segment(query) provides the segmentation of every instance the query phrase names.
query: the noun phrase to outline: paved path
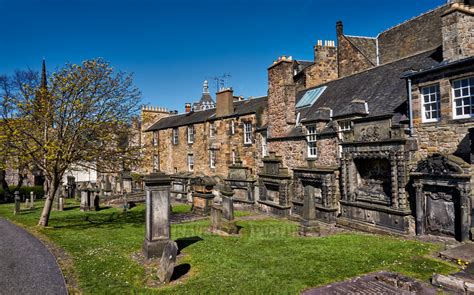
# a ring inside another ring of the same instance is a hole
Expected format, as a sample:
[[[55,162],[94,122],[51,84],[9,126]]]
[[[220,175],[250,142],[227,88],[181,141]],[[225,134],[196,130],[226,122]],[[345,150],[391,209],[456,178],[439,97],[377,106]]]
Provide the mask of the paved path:
[[[41,242],[25,230],[15,225],[0,217],[0,294],[67,294],[67,290],[65,284],[64,279],[54,257]]]

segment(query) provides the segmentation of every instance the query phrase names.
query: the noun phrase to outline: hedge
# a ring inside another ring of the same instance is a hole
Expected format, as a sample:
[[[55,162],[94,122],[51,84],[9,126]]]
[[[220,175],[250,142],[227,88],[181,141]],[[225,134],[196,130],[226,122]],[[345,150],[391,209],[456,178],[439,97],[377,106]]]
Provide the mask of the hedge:
[[[27,186],[23,186],[19,188],[19,192],[21,196],[22,195],[29,196],[31,191],[32,191],[35,193],[36,199],[40,199],[44,198],[44,190],[42,186],[33,186],[31,187]],[[4,199],[4,192],[3,188],[0,188],[0,199]],[[16,186],[10,186],[9,188],[12,193]]]

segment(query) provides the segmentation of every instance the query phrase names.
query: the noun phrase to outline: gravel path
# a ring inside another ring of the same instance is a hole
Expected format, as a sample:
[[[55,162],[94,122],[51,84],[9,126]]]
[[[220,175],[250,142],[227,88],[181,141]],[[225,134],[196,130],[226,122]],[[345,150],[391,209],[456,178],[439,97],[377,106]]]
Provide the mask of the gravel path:
[[[60,270],[54,257],[41,242],[25,230],[15,225],[0,217],[0,294],[67,294],[64,278]]]

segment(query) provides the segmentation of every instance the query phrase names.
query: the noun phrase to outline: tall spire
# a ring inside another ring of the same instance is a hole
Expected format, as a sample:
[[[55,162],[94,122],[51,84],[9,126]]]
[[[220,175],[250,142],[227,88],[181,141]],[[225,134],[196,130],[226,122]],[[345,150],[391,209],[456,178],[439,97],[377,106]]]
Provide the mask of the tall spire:
[[[47,84],[46,69],[45,59],[43,58],[42,66],[41,81],[41,89],[45,89],[47,88]]]
[[[206,79],[203,84],[203,93],[209,93],[208,86],[208,82]]]

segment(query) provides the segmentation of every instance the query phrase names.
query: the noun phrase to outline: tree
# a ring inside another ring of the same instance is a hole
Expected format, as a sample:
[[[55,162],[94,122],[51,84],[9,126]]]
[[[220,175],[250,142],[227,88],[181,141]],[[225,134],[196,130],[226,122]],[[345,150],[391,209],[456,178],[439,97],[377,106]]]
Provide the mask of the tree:
[[[47,227],[54,198],[66,171],[74,167],[92,168],[104,172],[116,171],[136,164],[139,159],[139,148],[127,144],[127,135],[130,131],[130,122],[139,110],[140,92],[133,84],[132,76],[121,72],[115,72],[106,61],[99,59],[84,61],[81,65],[67,64],[56,72],[47,81],[44,60],[40,86],[34,83],[24,84],[15,91],[3,91],[2,103],[4,128],[12,150],[42,171],[45,178],[46,201],[38,224]]]

